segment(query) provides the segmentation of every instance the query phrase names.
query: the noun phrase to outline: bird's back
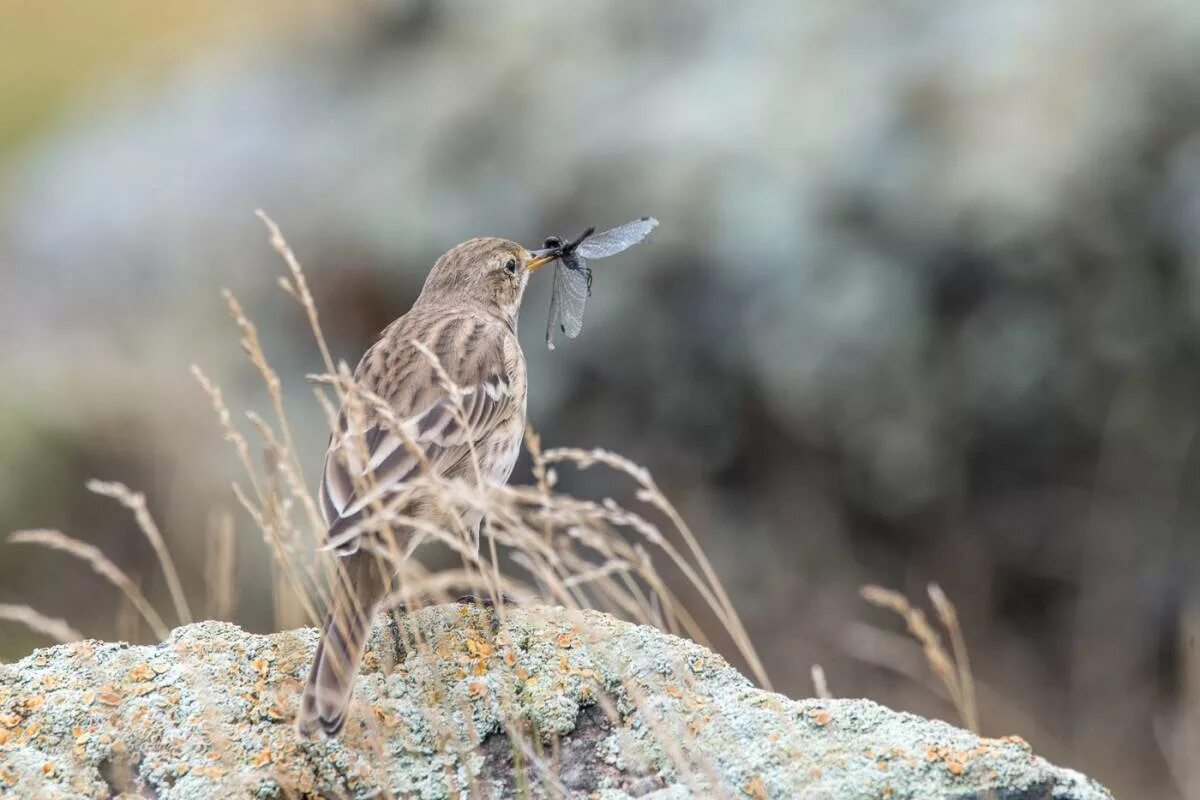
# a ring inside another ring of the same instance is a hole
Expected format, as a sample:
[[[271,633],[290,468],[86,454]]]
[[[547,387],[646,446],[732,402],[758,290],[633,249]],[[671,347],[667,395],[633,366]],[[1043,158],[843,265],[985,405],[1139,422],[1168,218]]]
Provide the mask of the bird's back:
[[[526,398],[526,367],[514,330],[502,320],[471,308],[417,306],[388,326],[360,361],[354,376],[367,397],[347,400],[339,417],[339,434],[331,437],[321,488],[322,506],[329,528],[329,543],[344,552],[357,548],[356,536],[340,544],[339,539],[363,517],[374,500],[394,492],[423,471],[441,478],[468,478],[477,465],[484,483],[506,482],[519,451],[524,425]],[[447,380],[460,392],[457,403],[449,395]],[[369,497],[364,485],[372,487],[378,497]]]

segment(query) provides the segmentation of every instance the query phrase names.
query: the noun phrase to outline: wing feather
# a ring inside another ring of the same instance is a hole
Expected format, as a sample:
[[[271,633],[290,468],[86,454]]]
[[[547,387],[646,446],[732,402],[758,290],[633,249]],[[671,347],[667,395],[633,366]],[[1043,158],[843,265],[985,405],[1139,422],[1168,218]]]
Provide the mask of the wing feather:
[[[442,363],[456,381],[475,379],[460,388],[456,398],[445,393],[428,358],[414,347],[400,348],[409,368],[403,385],[393,387],[395,396],[389,399],[395,415],[390,422],[367,408],[359,430],[355,430],[344,409],[339,418],[338,430],[329,443],[320,489],[321,505],[328,527],[325,547],[346,555],[358,550],[362,533],[360,524],[375,506],[402,490],[406,483],[427,471],[441,477],[459,477],[471,469],[471,450],[480,446],[498,425],[518,410],[505,364],[497,346],[484,351],[487,344],[470,323],[450,320],[464,340],[480,345],[455,364]],[[359,368],[359,379],[368,390],[382,381],[371,379],[372,351],[368,352]],[[434,341],[446,328],[438,328],[427,335]]]

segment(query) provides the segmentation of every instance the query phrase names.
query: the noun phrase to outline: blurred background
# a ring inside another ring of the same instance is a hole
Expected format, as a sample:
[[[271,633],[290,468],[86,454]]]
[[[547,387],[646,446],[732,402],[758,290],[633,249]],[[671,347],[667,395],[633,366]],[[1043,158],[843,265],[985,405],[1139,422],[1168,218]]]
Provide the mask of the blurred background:
[[[957,721],[897,619],[859,599],[865,582],[899,588],[916,600],[933,580],[957,603],[978,682],[984,733],[1022,735],[1044,756],[1092,774],[1125,798],[1200,798],[1200,449],[1200,5],[1191,0],[1059,0],[649,4],[559,3],[116,0],[63,4],[0,0],[0,528],[55,527],[99,546],[135,577],[165,614],[171,605],[151,549],[122,508],[83,489],[87,478],[118,479],[146,493],[197,608],[204,609],[204,558],[214,520],[231,513],[238,532],[238,622],[255,631],[274,627],[265,545],[228,490],[238,466],[188,365],[202,364],[236,412],[266,406],[259,378],[245,362],[218,291],[231,288],[254,319],[284,386],[314,486],[325,441],[324,422],[303,374],[321,369],[302,313],[274,284],[282,266],[252,210],[270,212],[305,265],[335,356],[354,362],[384,324],[408,308],[435,256],[473,234],[500,235],[527,243],[652,213],[663,222],[649,244],[600,266],[584,336],[547,353],[543,339],[549,280],[532,282],[521,332],[531,371],[530,420],[548,445],[606,446],[648,466],[697,532],[744,618],[778,691],[811,695],[810,664],[823,664],[832,692]],[[127,614],[111,586],[67,556],[0,544],[0,602],[28,603],[96,637],[116,637]],[[15,660],[47,640],[0,622],[0,660]],[[613,490],[581,474],[562,486],[586,497]]]

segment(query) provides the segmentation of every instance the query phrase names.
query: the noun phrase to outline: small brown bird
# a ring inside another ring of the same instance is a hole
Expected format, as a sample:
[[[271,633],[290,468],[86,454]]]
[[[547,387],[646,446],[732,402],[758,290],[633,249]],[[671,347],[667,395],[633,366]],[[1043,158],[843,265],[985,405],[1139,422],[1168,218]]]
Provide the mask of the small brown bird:
[[[455,247],[436,261],[413,308],[386,328],[377,342],[365,353],[354,374],[358,386],[382,398],[390,414],[365,402],[344,404],[326,456],[320,491],[321,507],[328,527],[327,545],[341,556],[345,574],[335,581],[328,612],[301,701],[297,724],[301,735],[311,737],[319,727],[329,738],[337,735],[345,724],[354,681],[375,614],[393,587],[395,569],[376,554],[402,552],[415,531],[394,525],[372,525],[370,515],[419,475],[482,480],[495,485],[506,483],[520,451],[526,415],[526,364],[517,337],[519,305],[531,272],[559,256],[554,249],[531,251],[509,240],[476,237]],[[437,516],[430,504],[404,498],[401,514],[443,526],[454,522]],[[444,386],[432,361],[417,343],[435,355],[452,382],[461,388],[462,416]],[[479,512],[466,512],[460,520],[467,530],[478,530]]]

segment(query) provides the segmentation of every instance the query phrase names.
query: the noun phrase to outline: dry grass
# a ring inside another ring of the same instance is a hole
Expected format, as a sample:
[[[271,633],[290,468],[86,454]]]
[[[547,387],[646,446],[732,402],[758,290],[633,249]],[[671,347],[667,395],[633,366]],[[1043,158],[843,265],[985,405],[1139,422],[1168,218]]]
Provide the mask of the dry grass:
[[[65,620],[46,616],[26,605],[0,604],[0,619],[21,624],[36,633],[47,637],[57,642],[62,643],[83,640],[83,635],[70,626]]]
[[[158,613],[131,578],[97,548],[54,530],[39,529],[13,532],[9,537],[9,542],[17,544],[33,544],[69,554],[87,563],[92,569],[119,589],[150,627],[157,638],[165,639],[170,631]]]
[[[205,570],[206,593],[208,601],[207,613],[210,619],[232,620],[237,599],[236,568],[236,529],[232,515],[227,512],[221,512],[210,519],[208,531]]]
[[[729,637],[759,683],[769,687],[769,679],[738,615],[692,531],[644,468],[606,450],[544,449],[531,429],[526,442],[533,464],[533,483],[492,487],[477,478],[449,480],[425,473],[398,493],[376,501],[362,527],[389,527],[416,532],[410,544],[376,553],[391,562],[400,587],[390,601],[408,608],[449,601],[463,594],[559,604],[570,610],[595,608],[707,643],[710,634],[679,600],[662,568],[687,581]],[[284,401],[283,382],[268,362],[256,328],[231,292],[223,293],[246,355],[260,376],[270,399],[270,416],[247,411],[243,431],[217,385],[197,366],[192,371],[209,397],[226,440],[231,443],[242,473],[233,486],[234,494],[268,546],[273,559],[277,619],[282,627],[295,617],[315,624],[333,581],[345,578],[334,555],[313,556],[324,543],[325,525],[304,479]],[[338,407],[354,422],[369,409],[402,431],[384,400],[356,384],[348,364],[335,362],[323,338],[319,317],[299,262],[274,223],[259,212],[288,270],[278,283],[305,313],[324,372],[308,376],[332,431]],[[555,491],[559,470],[607,469],[628,478],[630,503],[569,497]],[[544,743],[515,719],[508,728],[515,755],[551,794],[563,790],[557,779],[556,742]],[[655,719],[644,690],[630,682],[626,694],[644,714],[682,773],[717,779],[711,766],[686,762],[672,721]],[[485,518],[478,542],[462,524],[444,528],[403,513],[416,496],[444,511],[480,510]],[[229,526],[212,536],[226,545],[211,545],[210,593],[224,594],[222,576],[232,572]],[[412,554],[434,542],[457,555],[461,567],[430,572]],[[463,425],[467,423],[458,388],[430,351],[426,351]],[[597,700],[617,719],[616,703],[601,696]],[[368,475],[355,490],[366,492],[372,488]],[[448,741],[458,741],[464,734],[446,730]],[[409,641],[408,648],[428,648],[427,642]],[[349,447],[362,448],[361,438],[350,437]],[[503,630],[504,604],[495,607]]]
[[[813,664],[810,669],[811,676],[814,690],[814,696],[821,699],[832,699],[833,696],[829,689],[825,672],[823,668],[818,664]]]
[[[376,553],[392,563],[400,587],[390,601],[408,608],[450,601],[463,594],[558,604],[570,611],[591,607],[709,644],[710,634],[698,620],[711,617],[729,638],[759,684],[769,689],[769,679],[741,620],[692,531],[645,468],[605,449],[543,448],[539,437],[529,429],[525,441],[532,460],[532,484],[491,487],[478,478],[450,480],[424,473],[395,495],[379,496],[362,526],[412,531],[411,542]],[[267,361],[256,327],[230,291],[222,292],[247,357],[262,379],[270,401],[270,414],[245,411],[243,431],[217,385],[197,366],[191,367],[242,470],[231,490],[272,554],[271,585],[279,628],[319,623],[330,585],[346,576],[334,554],[319,554],[326,529],[315,499],[307,487],[284,401],[284,382]],[[403,433],[387,402],[355,383],[349,365],[335,362],[322,334],[319,317],[301,267],[276,224],[258,212],[288,270],[278,284],[305,314],[324,371],[308,377],[331,430],[341,407],[353,424],[369,409]],[[953,605],[935,585],[929,587],[930,600],[949,634],[953,658],[921,611],[896,592],[866,586],[863,597],[902,616],[968,727],[978,732],[973,683],[964,640]],[[81,559],[119,588],[125,599],[122,628],[132,637],[143,620],[159,640],[167,636],[168,628],[131,578],[95,548],[57,531],[15,532],[9,541],[50,547]],[[205,570],[208,615],[231,619],[236,605],[237,528],[233,517],[225,512],[210,519]],[[626,699],[640,713],[688,785],[699,794],[718,783],[714,766],[687,761],[675,722],[658,717],[644,687],[631,680],[624,687]],[[128,507],[158,556],[178,619],[190,622],[191,614],[179,577],[143,496],[120,484],[92,481],[89,488]],[[557,777],[557,741],[544,742],[517,718],[505,722],[516,764],[523,764],[551,796],[567,794]],[[559,470],[605,469],[627,479],[629,501],[576,499],[556,491]],[[443,511],[478,510],[484,519],[479,541],[461,524],[444,528],[403,513],[415,497]],[[68,626],[23,607],[0,607],[0,615],[60,641],[81,637]],[[430,573],[412,554],[433,542],[456,554],[462,566]],[[455,398],[460,424],[469,425],[457,388],[427,349],[448,396]],[[687,609],[672,589],[682,580],[704,608]],[[823,668],[812,666],[815,695],[831,697]],[[620,717],[614,699],[600,695],[594,699],[615,723]],[[445,740],[472,749],[461,730],[445,730]],[[361,717],[369,731],[379,728],[369,714]],[[411,639],[406,647],[429,649],[427,643]],[[501,602],[496,607],[502,630],[506,610]],[[361,437],[349,438],[351,448],[365,447]],[[355,490],[370,491],[370,475]],[[431,710],[429,723],[442,726]]]
[[[930,623],[922,610],[910,604],[907,598],[899,592],[872,585],[864,586],[861,591],[862,597],[873,605],[893,611],[905,621],[908,630],[921,646],[926,662],[946,689],[965,726],[976,734],[980,733],[974,681],[969,662],[964,638],[955,608],[937,584],[931,583],[926,589],[940,621],[949,634],[954,656],[948,652],[940,636]]]
[[[138,526],[152,546],[164,575],[180,624],[191,624],[192,616],[176,568],[160,532],[148,510],[144,495],[133,491],[121,483],[92,480],[87,483],[87,488],[94,493],[114,499],[133,512]]]

